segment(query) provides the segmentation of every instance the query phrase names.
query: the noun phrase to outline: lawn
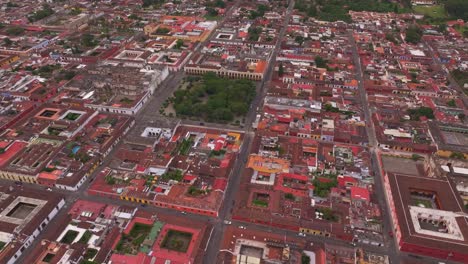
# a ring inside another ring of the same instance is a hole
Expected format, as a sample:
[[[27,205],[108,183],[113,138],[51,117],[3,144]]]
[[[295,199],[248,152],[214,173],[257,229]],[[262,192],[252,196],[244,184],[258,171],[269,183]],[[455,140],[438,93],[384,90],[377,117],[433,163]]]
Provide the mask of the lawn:
[[[45,254],[47,255],[42,259],[42,262],[44,262],[48,263],[54,258],[55,254],[49,253]]]
[[[82,115],[78,113],[68,113],[65,117],[65,119],[72,121],[74,121],[80,117]]]
[[[125,97],[121,99],[120,102],[124,104],[130,104],[134,102],[135,101],[127,97]]]
[[[72,230],[68,230],[67,232],[61,240],[60,242],[63,243],[67,244],[71,244],[75,239],[78,236],[79,232]]]
[[[216,21],[221,19],[221,16],[217,15],[219,16],[215,16],[209,15],[208,14],[204,16],[205,19],[211,21]]]
[[[88,230],[87,229],[79,240],[78,242],[80,243],[87,244],[92,235],[92,233]]]
[[[161,248],[165,248],[171,250],[181,252],[186,252],[190,244],[192,238],[192,234],[191,233],[175,230],[170,229],[167,233],[161,244]]]
[[[268,202],[263,200],[255,199],[253,201],[252,199],[252,204],[256,206],[263,207],[268,207]]]
[[[417,14],[422,14],[422,15],[434,18],[446,18],[447,16],[445,9],[442,5],[435,5],[433,6],[414,6],[413,9]]]
[[[98,252],[98,250],[93,248],[88,248],[85,253],[84,258],[85,259],[87,260],[92,259],[95,257]]]

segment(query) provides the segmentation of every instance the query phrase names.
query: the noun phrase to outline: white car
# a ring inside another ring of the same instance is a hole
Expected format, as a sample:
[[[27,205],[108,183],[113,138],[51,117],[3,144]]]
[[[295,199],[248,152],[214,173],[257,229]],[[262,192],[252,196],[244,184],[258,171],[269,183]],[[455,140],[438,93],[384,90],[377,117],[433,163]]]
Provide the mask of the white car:
[[[232,224],[232,222],[227,220],[224,220],[224,223],[228,225]]]
[[[246,227],[244,226],[239,226],[240,229],[246,229]]]
[[[299,235],[297,236],[306,237],[306,234],[301,232],[297,234]]]
[[[49,191],[52,191],[52,189],[50,187],[45,190]]]

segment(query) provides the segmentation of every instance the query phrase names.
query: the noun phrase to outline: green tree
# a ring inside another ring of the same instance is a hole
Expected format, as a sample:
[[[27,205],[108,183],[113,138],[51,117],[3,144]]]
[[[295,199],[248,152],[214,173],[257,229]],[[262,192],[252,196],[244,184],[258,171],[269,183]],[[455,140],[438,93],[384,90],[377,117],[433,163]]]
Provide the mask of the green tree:
[[[156,33],[159,34],[164,35],[169,33],[170,31],[170,29],[164,27],[160,27],[156,29]]]
[[[304,37],[299,35],[295,37],[295,42],[299,44],[300,45],[302,45],[304,41]]]
[[[127,17],[130,19],[135,20],[139,20],[140,19],[136,14],[132,14]]]
[[[178,39],[176,42],[175,48],[178,49],[182,49],[180,48],[184,45],[184,41],[182,39]]]
[[[17,36],[23,34],[24,31],[26,31],[22,28],[18,26],[13,26],[15,27],[11,27],[6,30],[6,32],[8,35],[12,35]]]
[[[142,6],[143,8],[147,8],[151,6],[157,6],[162,4],[166,1],[164,0],[143,0],[142,2]]]
[[[81,44],[86,47],[93,47],[97,45],[97,44],[95,40],[93,35],[88,33],[86,33],[82,35],[81,40]]]
[[[243,102],[233,102],[230,107],[232,112],[237,115],[243,115],[247,113],[249,108],[247,104]]]
[[[452,99],[448,101],[447,104],[449,107],[456,107],[456,103],[454,99]]]
[[[208,17],[209,16],[215,17],[218,16],[218,11],[214,8],[210,7],[206,7],[205,9],[207,13]]]
[[[446,33],[447,31],[447,25],[444,23],[440,24],[438,27],[438,31],[442,33]]]
[[[220,0],[216,0],[214,5],[217,7],[221,8],[225,8],[226,7],[226,3],[224,1]]]
[[[28,20],[31,22],[34,22],[42,19],[54,14],[54,12],[52,8],[48,4],[44,4],[42,7],[42,9],[37,11],[33,13],[28,16]]]
[[[422,32],[420,28],[416,25],[410,25],[406,30],[406,36],[405,41],[414,44],[416,44],[420,42],[422,36]]]
[[[445,7],[448,13],[455,18],[459,18],[464,20],[468,20],[468,1],[464,0],[445,0]]]
[[[420,108],[410,109],[408,110],[408,114],[409,114],[412,120],[420,121],[420,117],[424,116],[429,119],[434,119],[435,115],[434,117],[433,109],[432,109],[428,107],[418,107]]]
[[[315,59],[315,63],[318,68],[327,68],[327,60],[324,59],[320,56],[316,56]]]
[[[311,260],[309,256],[304,254],[301,256],[301,264],[310,264]]]
[[[6,47],[7,46],[11,46],[11,45],[13,42],[11,39],[7,38],[6,37],[3,41]]]
[[[284,74],[284,67],[282,63],[280,63],[278,71],[278,74],[281,78]]]

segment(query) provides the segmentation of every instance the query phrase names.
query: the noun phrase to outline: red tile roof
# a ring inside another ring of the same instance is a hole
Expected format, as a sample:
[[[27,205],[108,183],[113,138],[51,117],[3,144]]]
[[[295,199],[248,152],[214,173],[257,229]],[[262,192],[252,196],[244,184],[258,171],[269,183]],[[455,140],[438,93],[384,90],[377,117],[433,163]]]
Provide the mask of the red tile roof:
[[[359,187],[351,187],[351,199],[354,200],[362,200],[369,201],[370,199],[370,195],[369,191],[365,188]]]
[[[0,167],[4,165],[18,153],[25,147],[27,146],[27,143],[26,142],[22,142],[16,141],[8,147],[6,148],[5,152],[1,153],[0,156]]]

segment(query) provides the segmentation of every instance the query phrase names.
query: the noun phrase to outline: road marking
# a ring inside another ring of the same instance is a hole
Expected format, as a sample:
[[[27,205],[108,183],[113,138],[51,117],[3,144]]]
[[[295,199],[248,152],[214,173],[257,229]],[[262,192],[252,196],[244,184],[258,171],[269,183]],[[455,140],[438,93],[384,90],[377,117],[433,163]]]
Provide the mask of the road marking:
[[[211,239],[212,234],[214,229],[214,226],[213,226],[210,233],[209,237],[204,250],[206,252],[208,246]]]

